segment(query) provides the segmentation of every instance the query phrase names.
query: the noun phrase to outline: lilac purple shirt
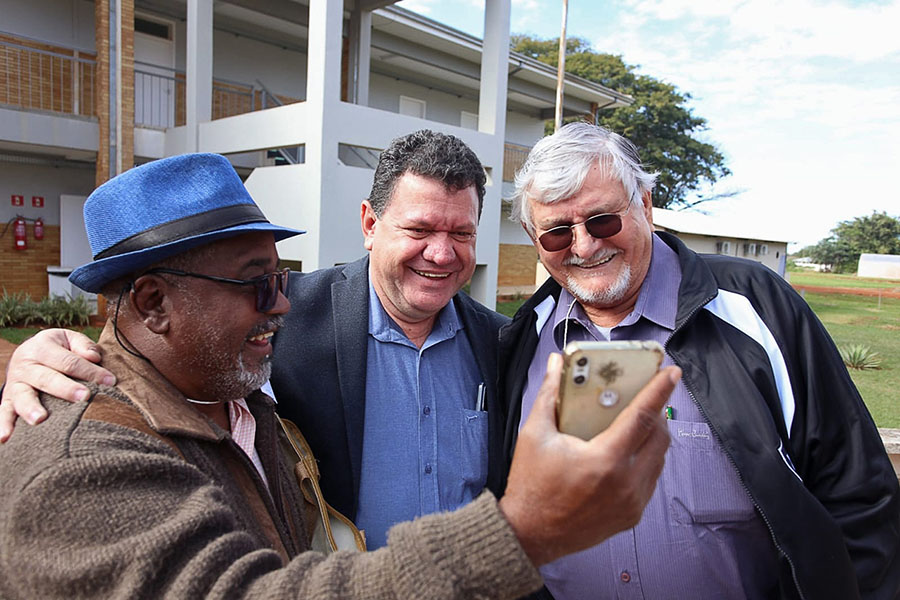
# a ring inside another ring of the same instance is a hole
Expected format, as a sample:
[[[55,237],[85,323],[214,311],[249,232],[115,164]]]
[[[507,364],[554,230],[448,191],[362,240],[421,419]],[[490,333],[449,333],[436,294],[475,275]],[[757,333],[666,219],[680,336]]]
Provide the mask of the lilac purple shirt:
[[[674,415],[667,422],[671,439],[663,472],[639,524],[590,549],[563,558],[540,568],[546,585],[557,600],[600,598],[671,598],[710,599],[769,598],[777,596],[777,553],[765,524],[754,507],[733,465],[720,447],[684,384],[679,383],[668,401]],[[609,338],[591,322],[578,302],[571,309],[567,335],[564,321],[574,299],[564,288],[555,306],[551,297],[536,308],[541,334],[523,395],[521,427],[531,410],[551,352],[560,352],[567,340],[654,340],[664,345],[674,330],[681,273],[676,253],[654,235],[651,264],[632,312],[609,332]],[[667,354],[662,365],[675,364]]]

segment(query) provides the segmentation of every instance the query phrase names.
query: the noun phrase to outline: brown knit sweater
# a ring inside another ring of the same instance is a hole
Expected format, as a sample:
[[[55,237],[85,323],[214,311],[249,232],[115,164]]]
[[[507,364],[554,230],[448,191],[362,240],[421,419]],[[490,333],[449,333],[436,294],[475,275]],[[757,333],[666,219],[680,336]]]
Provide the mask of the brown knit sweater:
[[[226,433],[197,412],[148,364],[121,352],[103,332],[104,364],[119,376],[118,388],[98,390],[89,403],[71,404],[45,397],[51,417],[38,427],[21,426],[0,451],[0,597],[5,598],[397,598],[517,598],[540,587],[540,577],[523,552],[489,492],[454,513],[432,515],[393,527],[386,547],[370,553],[339,553],[328,556],[306,551],[300,492],[279,456],[271,400],[260,394],[247,399],[258,423],[257,446],[270,485],[267,490],[252,465]]]

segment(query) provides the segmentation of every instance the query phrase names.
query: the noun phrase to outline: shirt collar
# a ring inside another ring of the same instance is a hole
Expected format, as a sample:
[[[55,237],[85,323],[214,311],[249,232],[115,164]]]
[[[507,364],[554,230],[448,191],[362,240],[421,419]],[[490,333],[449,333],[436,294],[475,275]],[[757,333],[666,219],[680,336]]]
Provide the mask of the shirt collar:
[[[368,310],[369,314],[368,333],[378,341],[408,344],[412,343],[385,310],[369,278]],[[431,345],[454,337],[463,327],[454,303],[452,299],[438,314],[432,329],[422,349]]]

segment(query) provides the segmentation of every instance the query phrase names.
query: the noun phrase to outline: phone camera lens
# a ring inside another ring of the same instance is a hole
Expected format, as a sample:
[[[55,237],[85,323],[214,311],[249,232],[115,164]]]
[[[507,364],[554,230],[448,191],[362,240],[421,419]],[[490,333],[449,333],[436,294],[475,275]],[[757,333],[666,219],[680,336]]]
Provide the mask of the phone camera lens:
[[[586,365],[588,361],[589,360],[585,357],[580,357],[577,361],[577,365],[582,367]]]
[[[579,385],[584,383],[585,381],[585,376],[583,375],[578,375],[574,377],[574,383]]]

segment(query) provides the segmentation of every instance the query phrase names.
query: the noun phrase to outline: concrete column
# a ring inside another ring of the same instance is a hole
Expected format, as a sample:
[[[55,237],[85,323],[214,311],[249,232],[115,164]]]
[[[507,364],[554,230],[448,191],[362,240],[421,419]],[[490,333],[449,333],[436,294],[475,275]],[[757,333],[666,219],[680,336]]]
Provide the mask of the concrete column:
[[[509,52],[510,0],[485,0],[484,39],[480,78],[479,113],[479,131],[501,136],[500,142],[502,148],[506,114]]]
[[[479,111],[479,131],[494,135],[493,150],[480,157],[483,163],[491,166],[482,216],[479,228],[497,233],[495,239],[499,239],[501,204],[503,154],[504,150],[509,54],[510,0],[485,0],[484,39],[480,78]],[[493,308],[496,302],[499,250],[497,244],[489,245],[479,244],[477,249],[479,266],[473,277],[471,285],[471,295],[487,306]]]
[[[212,120],[213,34],[213,0],[188,0],[187,7],[186,104],[186,152],[195,152],[199,147],[199,124]]]
[[[371,11],[363,10],[357,8],[351,12],[349,32],[350,36],[349,53],[349,89],[348,100],[353,103],[364,106],[368,105],[371,41],[371,24],[372,18]]]
[[[339,178],[338,139],[333,108],[341,102],[341,64],[343,24],[343,2],[331,0],[310,0],[306,102],[309,109],[308,117],[310,125],[305,154],[305,162],[308,170],[302,184],[308,190],[316,190],[312,195],[319,206],[318,222],[307,224],[308,235],[316,238],[314,255],[304,259],[303,269],[310,270],[333,265],[323,262],[323,234],[332,212],[336,211],[335,204],[326,201],[332,194],[328,185]]]

